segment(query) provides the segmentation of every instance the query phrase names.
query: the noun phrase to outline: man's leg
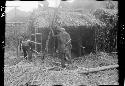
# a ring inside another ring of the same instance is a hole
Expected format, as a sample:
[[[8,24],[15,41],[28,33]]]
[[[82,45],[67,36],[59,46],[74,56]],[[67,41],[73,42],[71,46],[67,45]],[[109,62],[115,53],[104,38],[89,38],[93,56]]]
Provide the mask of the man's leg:
[[[69,64],[71,64],[71,50],[67,47],[65,50],[65,54],[66,62]]]
[[[64,68],[66,67],[65,62],[66,61],[65,54],[64,52],[60,52],[61,65],[63,69]]]
[[[28,55],[28,60],[31,61],[32,61],[32,52],[29,48],[27,51]]]
[[[26,59],[27,55],[27,51],[25,47],[22,48],[23,50],[24,57],[27,61],[27,57]]]
[[[65,68],[66,67],[65,63],[66,59],[64,58],[61,59],[61,64],[62,68]]]

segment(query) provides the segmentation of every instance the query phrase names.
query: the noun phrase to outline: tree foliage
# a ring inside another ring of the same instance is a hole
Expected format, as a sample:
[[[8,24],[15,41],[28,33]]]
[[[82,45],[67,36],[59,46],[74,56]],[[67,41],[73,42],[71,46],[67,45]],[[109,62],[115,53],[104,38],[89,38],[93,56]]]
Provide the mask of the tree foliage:
[[[115,8],[117,4],[114,4],[111,2],[106,4],[106,8],[104,8],[96,9],[96,10],[93,14],[95,17],[101,21],[106,24],[106,27],[99,27],[97,31],[97,45],[99,49],[99,50],[104,51],[113,51],[117,49],[114,49],[116,45],[117,39],[116,40],[117,34],[117,28],[118,14],[118,10]]]
[[[27,38],[29,36],[27,26],[25,23],[17,24],[12,23],[8,24],[7,22],[6,27],[5,38],[5,42],[6,48],[10,49],[17,48],[19,44],[19,39],[20,37]]]

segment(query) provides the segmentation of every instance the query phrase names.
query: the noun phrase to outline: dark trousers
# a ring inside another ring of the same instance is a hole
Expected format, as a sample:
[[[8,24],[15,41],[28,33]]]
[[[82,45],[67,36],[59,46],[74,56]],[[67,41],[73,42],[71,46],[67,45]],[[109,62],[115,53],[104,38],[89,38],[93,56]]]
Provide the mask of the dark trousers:
[[[61,60],[61,65],[63,68],[66,67],[65,64],[67,60],[65,57],[65,52],[64,52],[60,50],[59,51],[59,57]]]
[[[24,58],[27,60],[31,61],[32,59],[32,52],[29,47],[30,46],[22,46],[23,51],[24,55]]]
[[[71,58],[70,51],[63,49],[61,50],[59,50],[59,58],[61,59],[61,63],[62,67],[65,67],[65,63],[70,63],[71,65]]]

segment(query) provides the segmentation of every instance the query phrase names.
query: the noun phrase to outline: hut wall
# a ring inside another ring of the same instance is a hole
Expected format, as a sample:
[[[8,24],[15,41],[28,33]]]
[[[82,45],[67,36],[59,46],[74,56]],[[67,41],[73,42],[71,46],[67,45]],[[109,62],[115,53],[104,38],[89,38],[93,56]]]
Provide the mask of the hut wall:
[[[96,30],[97,28],[96,26],[92,27],[91,26],[87,27],[88,26],[71,27],[68,26],[67,28],[65,25],[64,29],[65,28],[68,33],[69,33],[71,37],[72,48],[71,52],[72,50],[72,57],[78,57],[83,55],[88,54],[95,51],[95,47],[97,46],[98,47],[97,51],[102,51],[103,47],[100,47],[106,44],[102,42],[104,41],[102,40],[101,42],[100,37],[96,37],[95,35],[102,34]],[[49,37],[48,52],[49,54],[53,54],[54,53],[56,49],[54,49],[54,47],[56,48],[58,44],[56,43],[57,41],[57,39],[55,39],[52,37],[52,33],[50,33],[50,37],[49,34],[49,32],[52,30],[49,28],[38,28],[38,32],[42,34],[42,51],[45,51],[46,45],[46,41],[48,40],[48,36]],[[109,32],[108,40],[106,41],[109,41],[109,47],[108,45],[105,49],[105,51],[111,52],[117,50],[115,49],[116,43],[116,35],[117,29],[111,29]],[[37,44],[36,43],[37,51],[41,51],[41,45]],[[31,40],[34,41],[35,41],[35,36],[33,35],[31,35]],[[37,42],[41,42],[40,36],[37,36]],[[33,44],[33,48],[35,49],[35,44]],[[85,47],[85,49],[81,48],[84,47]],[[33,29],[32,32],[33,33],[34,33]],[[95,39],[97,40],[95,43]],[[102,27],[97,27],[100,28]],[[115,28],[117,28],[116,26]],[[96,32],[98,33],[95,33]]]
[[[83,55],[88,54],[91,52],[94,52],[95,50],[96,45],[99,48],[96,50],[100,50],[102,49],[99,44],[99,42],[98,44],[99,40],[100,39],[96,38],[95,34],[98,35],[98,32],[97,34],[95,33],[97,28],[96,26],[92,27],[91,26],[87,27],[88,26],[71,27],[68,26],[67,28],[65,25],[64,29],[65,28],[68,33],[69,33],[71,37],[72,48],[71,52],[72,50],[72,56],[74,57],[78,57]],[[57,41],[57,39],[55,39],[52,37],[52,33],[50,33],[50,36],[49,33],[51,30],[50,28],[38,28],[38,32],[42,34],[42,47],[42,51],[45,51],[46,45],[46,43],[48,39],[48,37],[51,37],[49,38],[48,47],[48,52],[49,54],[53,54],[54,53],[56,49],[54,49],[54,47],[56,48],[58,44],[56,43]],[[114,39],[116,36],[114,35],[114,31],[113,29],[109,31],[111,32],[109,33],[112,33],[110,38],[109,39],[110,43],[109,45],[111,46],[107,46],[110,48],[108,48],[110,51],[111,52],[114,48],[116,44],[114,44]],[[41,51],[40,47],[41,45],[37,44],[37,46],[36,46],[38,51]],[[32,41],[35,41],[35,37],[34,39],[35,36],[32,35],[31,38]],[[39,36],[37,36],[37,40],[38,38],[37,42],[41,42],[41,40]],[[95,44],[95,39],[97,40]],[[101,43],[101,45],[103,44],[104,46],[104,43]],[[33,46],[35,47],[35,43]],[[81,47],[85,47],[84,49]],[[101,42],[103,42],[102,40]]]

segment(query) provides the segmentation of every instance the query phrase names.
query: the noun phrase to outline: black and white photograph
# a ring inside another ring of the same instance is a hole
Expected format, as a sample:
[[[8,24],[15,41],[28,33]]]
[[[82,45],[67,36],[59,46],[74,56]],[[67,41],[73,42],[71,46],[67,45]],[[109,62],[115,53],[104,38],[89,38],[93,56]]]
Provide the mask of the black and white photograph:
[[[55,0],[27,1],[23,1],[17,0],[19,1],[6,1],[5,8],[5,36],[4,59],[4,86],[88,86],[111,85],[119,85],[119,79],[118,48],[117,44],[118,24],[118,1],[106,0],[107,1],[85,0]]]

